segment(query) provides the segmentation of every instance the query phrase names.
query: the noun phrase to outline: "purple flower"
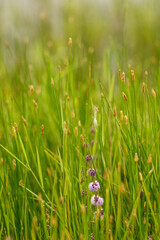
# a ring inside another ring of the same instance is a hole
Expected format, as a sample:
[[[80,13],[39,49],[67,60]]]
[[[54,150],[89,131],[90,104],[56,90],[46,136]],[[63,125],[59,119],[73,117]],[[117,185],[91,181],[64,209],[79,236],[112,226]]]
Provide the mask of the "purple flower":
[[[95,133],[95,129],[93,127],[92,129],[91,127],[90,132],[94,134]]]
[[[92,147],[94,144],[94,140],[92,140],[91,143]]]
[[[96,182],[91,182],[88,187],[89,187],[89,190],[93,192],[98,190],[99,188],[100,190],[100,186],[99,182],[95,181]]]
[[[99,206],[103,205],[104,201],[103,198],[99,197],[101,196],[95,195],[97,196],[93,195],[91,199],[91,204],[94,205],[99,205]]]
[[[87,154],[86,159],[87,162],[91,161],[91,157],[92,156],[88,155]]]
[[[90,168],[88,171],[91,176],[95,176],[96,175],[96,171],[94,169]]]

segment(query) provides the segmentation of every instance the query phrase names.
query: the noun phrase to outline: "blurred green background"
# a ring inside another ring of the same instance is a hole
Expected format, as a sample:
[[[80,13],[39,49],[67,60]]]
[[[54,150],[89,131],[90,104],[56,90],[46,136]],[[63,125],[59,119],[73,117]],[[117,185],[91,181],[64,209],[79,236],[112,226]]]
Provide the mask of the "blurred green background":
[[[30,61],[38,61],[35,59],[35,49],[37,45],[37,39],[42,42],[46,50],[55,55],[58,51],[60,56],[65,49],[69,36],[73,38],[73,47],[78,46],[85,51],[94,51],[94,61],[100,64],[106,50],[110,52],[110,62],[114,71],[117,66],[117,62],[123,69],[129,65],[140,70],[147,70],[152,64],[159,69],[160,35],[160,2],[157,0],[148,1],[150,0],[113,0],[102,1],[66,0],[49,0],[41,1],[22,0],[10,1],[2,0],[0,3],[0,31],[1,47],[2,49],[5,41],[14,44],[13,48],[16,52],[16,42],[23,42],[23,38],[28,38],[31,52]],[[5,55],[5,60],[9,62],[9,60]]]

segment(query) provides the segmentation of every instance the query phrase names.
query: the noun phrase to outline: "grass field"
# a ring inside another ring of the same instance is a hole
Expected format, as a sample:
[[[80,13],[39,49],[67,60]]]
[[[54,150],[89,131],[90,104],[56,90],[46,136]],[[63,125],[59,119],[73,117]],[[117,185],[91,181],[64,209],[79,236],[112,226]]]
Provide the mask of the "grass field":
[[[63,0],[58,7],[54,1],[29,2],[29,10],[18,1],[10,6],[1,5],[0,14],[0,127],[0,239],[7,240],[53,239],[58,240],[81,240],[160,239],[159,225],[160,221],[160,119],[160,32],[159,1],[105,1],[98,5],[92,2],[69,1]],[[12,14],[5,15],[5,11]]]

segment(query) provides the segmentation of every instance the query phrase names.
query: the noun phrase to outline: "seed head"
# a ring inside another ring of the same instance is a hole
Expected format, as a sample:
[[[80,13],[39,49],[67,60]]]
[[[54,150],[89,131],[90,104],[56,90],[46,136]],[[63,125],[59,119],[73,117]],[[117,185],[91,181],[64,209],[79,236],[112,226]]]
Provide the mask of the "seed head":
[[[132,81],[136,80],[135,79],[134,70],[131,70]]]
[[[125,73],[123,71],[121,79],[124,84],[125,81]]]
[[[104,98],[104,94],[102,92],[101,94],[101,98]]]
[[[155,93],[154,89],[150,90],[152,91],[152,94],[155,100],[156,97],[156,91]]]
[[[143,181],[143,177],[141,172],[139,172],[139,176],[141,181]]]
[[[44,125],[42,123],[41,128],[41,135],[45,134],[44,133]]]
[[[73,111],[72,113],[72,119],[76,118],[75,117],[75,113]]]
[[[72,45],[72,38],[70,37],[68,41],[68,46],[71,47]]]
[[[54,81],[52,77],[51,79],[51,84],[52,88],[54,84]]]
[[[13,168],[15,171],[16,167],[16,161],[17,160],[13,159]]]
[[[123,91],[122,94],[125,101],[129,100],[128,99],[125,93]]]
[[[34,91],[34,87],[35,86],[31,85],[29,87],[29,94],[32,95]]]
[[[16,123],[14,123],[14,126],[15,132],[18,132],[18,127]]]
[[[145,83],[143,81],[142,88],[142,92],[145,93]]]
[[[154,170],[153,168],[149,171],[149,175],[151,175]]]
[[[78,124],[78,126],[81,127],[81,123],[79,119]]]
[[[119,68],[118,74],[120,80],[121,78],[121,70]]]
[[[137,162],[138,162],[138,155],[139,154],[135,153],[134,161]]]
[[[61,66],[59,64],[58,68],[59,74],[61,71]]]
[[[22,120],[25,126],[26,125],[27,127],[27,122],[25,118],[22,116]]]
[[[78,134],[78,127],[75,127],[75,135],[77,138]]]
[[[113,115],[116,116],[117,115],[116,106],[114,104],[113,111]]]
[[[152,156],[150,154],[147,161],[148,164],[151,164],[152,162]]]
[[[123,111],[121,109],[120,114],[120,120],[123,121]]]
[[[38,105],[36,101],[34,99],[32,100],[34,105],[36,109],[38,109]]]
[[[124,117],[125,124],[127,125],[128,123],[128,118],[126,114]]]

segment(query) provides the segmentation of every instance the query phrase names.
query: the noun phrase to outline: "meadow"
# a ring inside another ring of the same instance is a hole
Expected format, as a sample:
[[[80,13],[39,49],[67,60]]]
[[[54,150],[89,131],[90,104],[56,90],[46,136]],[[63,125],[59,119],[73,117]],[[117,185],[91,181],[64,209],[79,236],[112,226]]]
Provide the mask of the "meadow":
[[[101,240],[106,239],[113,240],[160,239],[159,225],[160,221],[160,154],[160,98],[159,94],[160,84],[160,20],[159,15],[160,5],[158,0],[134,1],[130,0],[100,1],[99,4],[93,1],[72,1],[62,0],[57,6],[57,1],[15,1],[9,7],[4,0],[0,3],[0,224],[0,239],[7,240],[53,239],[58,240]]]

